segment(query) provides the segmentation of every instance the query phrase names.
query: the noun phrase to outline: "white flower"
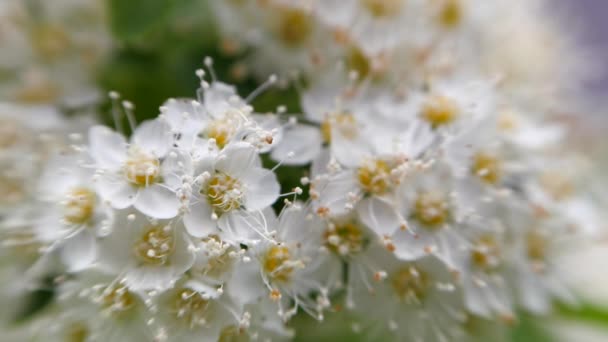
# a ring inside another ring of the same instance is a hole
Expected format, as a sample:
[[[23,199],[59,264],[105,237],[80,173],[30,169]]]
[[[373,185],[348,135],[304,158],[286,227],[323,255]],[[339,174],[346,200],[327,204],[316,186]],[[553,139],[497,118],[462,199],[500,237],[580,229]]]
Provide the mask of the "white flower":
[[[163,169],[163,161],[171,146],[171,138],[168,126],[161,120],[146,121],[136,129],[128,145],[123,136],[103,126],[92,127],[89,133],[89,146],[91,157],[95,160],[99,175],[96,179],[96,186],[100,196],[116,209],[123,209],[132,205],[146,215],[156,218],[172,218],[178,214],[179,202],[173,190],[162,183],[163,173],[171,173],[172,170]]]
[[[116,214],[111,233],[100,240],[98,254],[99,265],[108,272],[118,275],[119,279],[124,279],[125,286],[134,290],[163,290],[171,287],[193,264],[195,257],[192,243],[181,225],[167,220],[156,221],[147,219],[144,215],[128,210],[122,210]]]
[[[212,153],[195,162],[193,171],[192,184],[189,185],[192,190],[192,196],[184,216],[184,223],[188,232],[194,236],[201,237],[217,232],[216,223],[225,229],[229,229],[234,216],[245,210],[251,212],[260,211],[275,202],[279,194],[279,185],[273,172],[261,167],[257,151],[252,145],[242,142],[229,144],[218,154]]]
[[[382,331],[387,331],[397,338],[426,341],[440,340],[453,340],[461,335],[462,305],[457,287],[451,275],[440,261],[433,257],[426,257],[410,262],[401,262],[389,256],[384,256],[382,260],[383,270],[383,277],[378,278],[375,274],[369,274],[369,279],[372,289],[361,287],[356,296],[357,300],[355,311],[364,314],[367,319],[365,325],[378,325]],[[380,307],[377,303],[384,303]]]
[[[35,231],[39,240],[53,246],[61,246],[61,255],[64,262],[73,271],[77,271],[87,267],[95,261],[97,249],[97,238],[105,234],[108,227],[111,223],[112,213],[99,197],[92,185],[93,171],[85,165],[90,162],[85,154],[74,154],[73,155],[57,156],[47,164],[47,168],[40,180],[38,199],[44,202],[45,206],[36,221]]]

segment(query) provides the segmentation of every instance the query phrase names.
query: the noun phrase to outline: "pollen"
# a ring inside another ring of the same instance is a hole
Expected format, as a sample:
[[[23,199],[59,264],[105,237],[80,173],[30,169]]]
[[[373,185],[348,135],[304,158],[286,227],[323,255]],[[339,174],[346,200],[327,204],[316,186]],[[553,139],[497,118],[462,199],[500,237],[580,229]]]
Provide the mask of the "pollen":
[[[351,140],[356,138],[358,134],[356,119],[351,113],[347,112],[340,112],[338,113],[330,114],[321,124],[321,130],[323,141],[326,143],[331,143],[332,139],[332,129],[337,129],[341,136]]]
[[[172,307],[172,312],[176,318],[185,323],[191,329],[203,326],[207,324],[210,313],[210,302],[199,293],[190,289],[182,289],[177,291],[173,298]]]
[[[428,274],[414,266],[410,265],[400,269],[390,277],[390,283],[395,293],[401,302],[408,303],[418,303],[425,298],[431,286],[431,280]]]
[[[457,26],[462,22],[463,14],[463,10],[459,0],[444,0],[444,3],[439,13],[438,20],[441,25],[446,28],[453,28]]]
[[[89,189],[79,187],[73,189],[66,195],[66,199],[63,203],[64,217],[65,221],[72,224],[83,224],[88,222],[91,218],[93,216],[96,202],[96,197],[94,192]]]
[[[135,185],[144,187],[157,182],[160,175],[160,161],[154,156],[136,149],[129,151],[129,157],[125,165],[125,174],[128,181]]]
[[[529,259],[536,262],[542,262],[546,259],[548,246],[546,238],[540,231],[536,230],[531,230],[526,236],[526,240],[527,254]]]
[[[500,159],[499,159],[492,155],[484,152],[480,152],[475,154],[473,158],[472,173],[486,183],[495,185],[500,181],[502,173],[501,163]]]
[[[103,309],[108,311],[112,313],[118,313],[125,312],[129,310],[135,306],[136,302],[135,296],[130,292],[126,286],[119,284],[111,284],[102,291],[100,296],[98,300]]]
[[[314,25],[309,14],[304,11],[297,9],[281,9],[280,11],[279,20],[276,29],[277,34],[279,38],[286,46],[293,47],[300,46],[306,42],[312,33]]]
[[[441,192],[434,191],[420,192],[415,200],[413,214],[414,218],[424,225],[427,228],[434,229],[441,228],[448,220],[450,216],[450,212],[448,203],[445,197]]]
[[[172,229],[167,226],[152,226],[145,230],[141,237],[134,246],[134,252],[137,257],[143,264],[161,266],[169,263],[169,259],[173,253],[175,248],[175,241]]]
[[[239,126],[240,126],[240,122],[236,121],[230,116],[220,119],[214,120],[210,122],[204,134],[207,138],[214,139],[218,147],[221,149],[227,145],[229,141],[233,138],[236,133]]]
[[[273,246],[267,250],[263,257],[262,263],[264,271],[271,280],[282,282],[288,282],[294,270],[294,267],[290,258],[291,256],[288,247],[282,246]]]
[[[244,329],[238,326],[234,325],[230,325],[222,329],[219,337],[218,342],[229,342],[250,341]]]
[[[498,268],[501,263],[501,251],[495,238],[490,235],[484,235],[477,240],[474,245],[470,255],[472,264],[478,268],[485,271],[492,271]]]
[[[359,226],[354,223],[348,223],[344,224],[330,224],[323,236],[325,246],[332,252],[342,256],[355,254],[362,251],[364,246],[364,235]]]
[[[206,196],[211,206],[220,214],[239,208],[241,205],[242,192],[241,191],[241,185],[240,181],[225,174],[220,172],[216,172],[201,190],[201,194]]]
[[[346,63],[349,69],[357,72],[359,79],[363,79],[367,77],[370,73],[372,69],[371,60],[358,48],[354,46],[348,50],[346,57]]]
[[[374,17],[379,18],[388,18],[397,15],[404,5],[404,0],[362,0],[362,4],[365,9]]]
[[[540,177],[540,183],[543,189],[555,200],[560,201],[568,198],[572,196],[575,192],[575,186],[570,178],[562,173],[556,172],[544,172]]]
[[[426,121],[435,129],[441,126],[447,125],[453,122],[459,115],[459,109],[454,100],[444,96],[434,95],[422,106],[421,118]]]
[[[385,193],[391,189],[391,181],[390,177],[391,173],[391,169],[386,161],[379,160],[365,161],[363,165],[357,169],[357,175],[359,183],[362,189],[368,193],[376,195],[380,195]]]

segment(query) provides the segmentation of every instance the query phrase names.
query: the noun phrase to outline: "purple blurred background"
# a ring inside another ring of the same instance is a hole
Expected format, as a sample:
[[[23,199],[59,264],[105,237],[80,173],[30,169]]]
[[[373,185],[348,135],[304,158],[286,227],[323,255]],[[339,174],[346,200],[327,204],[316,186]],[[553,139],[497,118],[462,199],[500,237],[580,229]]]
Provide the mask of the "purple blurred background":
[[[589,56],[598,67],[600,74],[586,85],[590,91],[594,92],[597,96],[601,96],[608,91],[608,0],[554,0],[554,1],[563,3],[564,10],[563,16],[568,22],[571,18],[574,25],[574,29],[580,30],[579,35],[582,43],[591,48],[592,55]]]

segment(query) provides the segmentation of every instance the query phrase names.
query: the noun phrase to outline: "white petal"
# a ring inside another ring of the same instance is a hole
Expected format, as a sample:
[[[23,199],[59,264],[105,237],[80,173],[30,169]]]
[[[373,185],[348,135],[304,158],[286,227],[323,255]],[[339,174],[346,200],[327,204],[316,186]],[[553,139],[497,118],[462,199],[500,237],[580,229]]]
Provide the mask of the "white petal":
[[[166,219],[175,217],[178,214],[180,203],[175,193],[168,189],[158,184],[154,184],[140,189],[134,204],[134,207],[144,214],[153,218]]]
[[[275,175],[272,171],[265,169],[257,168],[250,171],[246,176],[247,178],[244,180],[246,188],[246,192],[244,200],[245,207],[249,210],[260,210],[273,204],[280,194],[280,186]]]
[[[225,173],[233,177],[240,178],[248,172],[259,163],[258,159],[259,159],[257,152],[253,146],[247,143],[233,143],[235,144],[230,144],[224,148],[215,166],[216,169]]]
[[[161,166],[161,172],[164,183],[172,189],[176,189],[182,186],[182,176],[187,175],[192,177],[193,171],[192,159],[189,154],[178,150],[172,150],[164,160]]]
[[[97,191],[102,198],[110,203],[113,208],[122,209],[129,207],[134,203],[137,192],[137,188],[128,182],[123,176],[109,172],[105,172],[97,179],[95,184]]]
[[[115,169],[120,168],[126,159],[126,148],[127,144],[125,138],[120,134],[113,131],[107,127],[103,126],[95,126],[90,128],[89,133],[89,148],[91,156],[100,168]]]
[[[360,193],[356,179],[352,170],[347,170],[332,176],[327,182],[317,184],[315,188],[320,194],[318,202],[318,205],[329,209],[329,215],[336,216],[342,215],[350,211],[352,209],[347,208],[347,204],[351,204],[352,200],[349,196],[349,192],[358,195]]]
[[[293,128],[285,132],[280,142],[273,150],[271,155],[274,160],[281,161],[286,165],[303,165],[310,162],[320,154],[322,141],[321,134],[317,128],[310,126],[298,124]],[[288,158],[288,153],[293,153],[293,157]]]
[[[86,228],[75,235],[66,240],[62,247],[60,255],[63,262],[67,267],[70,272],[75,272],[80,271],[90,266],[95,261],[97,252],[96,244],[94,235]]]
[[[200,202],[190,206],[189,211],[184,214],[183,221],[186,229],[189,234],[195,237],[204,237],[210,234],[217,233],[217,227],[216,229],[217,222],[211,219],[212,212],[211,208],[206,202]]]
[[[163,157],[168,151],[171,146],[172,138],[169,125],[164,121],[158,120],[152,120],[146,121],[139,125],[132,135],[132,143],[146,151],[152,153],[157,157]]]
[[[390,236],[396,231],[400,224],[400,218],[395,208],[386,201],[375,197],[371,197],[363,200],[357,205],[357,210],[360,220],[372,230],[381,236]]]

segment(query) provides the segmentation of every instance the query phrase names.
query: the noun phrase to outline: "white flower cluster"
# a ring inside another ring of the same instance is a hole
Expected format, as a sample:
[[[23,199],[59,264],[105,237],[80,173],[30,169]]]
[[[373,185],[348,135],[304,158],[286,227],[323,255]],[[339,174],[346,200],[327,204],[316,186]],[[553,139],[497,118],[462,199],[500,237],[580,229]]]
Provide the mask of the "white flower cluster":
[[[93,75],[111,46],[104,13],[104,3],[99,0],[59,0],[50,2],[42,0],[3,0],[0,4],[0,48],[3,52],[0,57],[0,95],[4,101],[32,104],[46,104],[51,103],[78,107],[82,102],[87,103],[92,97],[97,96]]]
[[[484,3],[462,0],[388,0],[294,1],[213,1],[224,30],[237,36],[254,25],[261,29],[250,36],[266,67],[281,73],[292,68],[306,71],[306,87],[300,90],[302,115],[289,115],[283,106],[274,113],[256,113],[250,100],[277,81],[275,75],[245,99],[232,86],[216,81],[210,58],[196,74],[201,80],[196,99],[170,99],[164,103],[157,118],[135,125],[132,105],[111,92],[118,124],[123,113],[133,129],[129,139],[118,129],[95,125],[82,135],[72,135],[71,146],[48,161],[27,202],[28,212],[12,214],[42,254],[35,273],[53,277],[56,299],[27,330],[30,338],[47,340],[184,341],[284,340],[294,336],[287,322],[300,311],[322,321],[326,312],[347,311],[353,315],[352,329],[371,340],[391,334],[393,340],[430,341],[470,340],[482,334],[482,324],[514,324],[518,310],[547,314],[554,300],[574,300],[564,281],[559,258],[600,228],[599,210],[589,195],[581,156],[567,150],[567,126],[552,118],[553,97],[539,96],[544,89],[524,90],[548,83],[546,71],[514,73],[505,65],[526,68],[528,60],[517,58],[492,59],[488,53],[516,53],[511,49],[498,50],[496,38],[508,27],[493,21],[502,14],[517,22],[524,11],[506,0]],[[282,190],[277,175],[285,165],[306,170],[298,187]],[[15,141],[16,128],[2,125],[0,148]],[[272,159],[277,162],[272,169],[264,167]],[[65,269],[53,265],[56,258]]]

